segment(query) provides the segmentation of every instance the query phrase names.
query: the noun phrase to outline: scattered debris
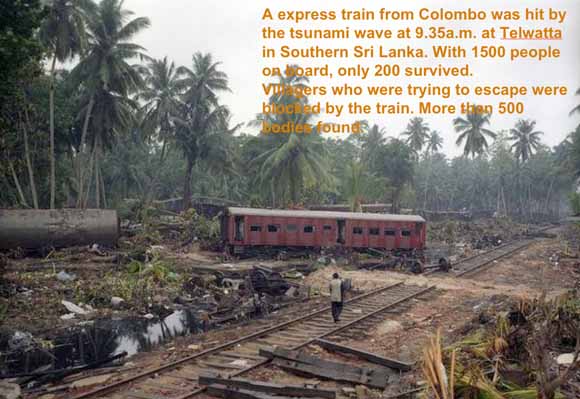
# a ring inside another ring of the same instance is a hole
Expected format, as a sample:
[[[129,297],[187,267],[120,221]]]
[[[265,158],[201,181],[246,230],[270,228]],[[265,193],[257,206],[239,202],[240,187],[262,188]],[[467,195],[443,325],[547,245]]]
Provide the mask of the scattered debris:
[[[59,281],[66,282],[74,281],[76,278],[77,277],[73,274],[70,274],[64,271],[60,271],[56,276],[56,277]]]
[[[265,293],[276,296],[282,295],[290,289],[292,285],[283,278],[280,273],[273,271],[273,270],[263,266],[255,266],[250,273],[250,279],[253,290],[259,293]]]
[[[125,303],[125,301],[124,299],[119,297],[114,296],[112,297],[111,298],[111,306],[115,308],[119,307]]]
[[[5,399],[20,399],[21,397],[21,389],[19,385],[18,384],[5,381],[0,381],[0,398]]]
[[[85,315],[89,312],[88,311],[73,303],[65,300],[60,301],[70,313],[81,315]]]

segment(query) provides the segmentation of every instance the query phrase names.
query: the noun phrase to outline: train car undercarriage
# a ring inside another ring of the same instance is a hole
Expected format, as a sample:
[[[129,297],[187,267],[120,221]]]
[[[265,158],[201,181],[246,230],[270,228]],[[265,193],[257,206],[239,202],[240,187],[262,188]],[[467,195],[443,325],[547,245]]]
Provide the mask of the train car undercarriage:
[[[225,251],[227,258],[242,259],[266,257],[283,261],[298,257],[321,257],[328,259],[341,257],[346,258],[348,262],[362,269],[375,270],[398,270],[409,271],[416,274],[435,269],[440,271],[447,272],[451,269],[451,263],[445,256],[430,260],[423,250],[408,249],[389,250],[370,248],[349,248],[340,246],[334,247],[301,247],[279,246],[243,246],[227,245]]]

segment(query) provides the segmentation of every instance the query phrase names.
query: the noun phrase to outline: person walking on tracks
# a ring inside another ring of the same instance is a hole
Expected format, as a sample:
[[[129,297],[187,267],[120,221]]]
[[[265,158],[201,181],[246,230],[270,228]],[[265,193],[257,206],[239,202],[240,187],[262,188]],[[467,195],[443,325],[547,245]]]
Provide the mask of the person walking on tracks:
[[[329,287],[331,302],[332,315],[335,323],[340,322],[340,315],[342,311],[343,307],[344,295],[344,285],[338,274],[339,273],[334,273],[333,278],[330,283]]]

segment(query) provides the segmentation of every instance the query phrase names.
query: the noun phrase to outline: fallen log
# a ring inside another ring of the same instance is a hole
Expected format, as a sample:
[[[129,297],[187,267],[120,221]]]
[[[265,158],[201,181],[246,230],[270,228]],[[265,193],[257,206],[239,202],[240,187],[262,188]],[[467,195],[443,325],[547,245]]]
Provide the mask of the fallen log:
[[[379,356],[368,352],[363,351],[350,347],[342,345],[329,341],[321,339],[317,339],[314,343],[328,350],[335,352],[350,354],[354,355],[369,362],[401,371],[409,371],[413,368],[413,363],[408,363],[393,359]]]
[[[207,387],[207,393],[213,396],[228,399],[294,399],[286,396],[272,396],[257,392],[246,390],[234,388],[230,388],[226,386],[217,384],[212,384]]]
[[[96,244],[107,246],[113,246],[117,243],[120,227],[116,210],[86,209],[76,209],[38,210],[26,209],[28,210],[0,210],[0,249],[13,249],[18,248],[27,249],[58,248]]]
[[[332,390],[315,388],[306,386],[292,385],[285,385],[262,382],[245,379],[234,379],[224,378],[220,376],[205,374],[199,375],[199,384],[204,385],[222,385],[227,387],[259,392],[276,395],[283,395],[303,397],[311,397],[332,399],[336,398],[336,392]]]

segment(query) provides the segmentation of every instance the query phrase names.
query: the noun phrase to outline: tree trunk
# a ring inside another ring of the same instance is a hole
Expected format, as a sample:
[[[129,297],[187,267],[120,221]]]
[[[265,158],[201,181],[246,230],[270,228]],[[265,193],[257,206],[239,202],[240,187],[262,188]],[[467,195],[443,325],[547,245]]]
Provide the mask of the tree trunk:
[[[272,179],[271,186],[271,190],[272,204],[272,208],[276,208],[276,195],[274,182]]]
[[[426,176],[425,189],[423,211],[427,211],[427,203],[429,187],[429,182],[432,175],[432,157],[430,154],[429,159],[429,168],[428,166],[429,172],[429,176]]]
[[[20,247],[27,249],[39,249],[45,247],[62,247],[97,244],[112,246],[116,244],[119,234],[119,224],[116,210],[94,210],[60,209],[58,210],[0,210],[0,223],[3,227],[0,231],[0,248],[7,249]]]
[[[55,125],[54,121],[55,115],[55,106],[54,102],[55,86],[55,70],[57,58],[55,48],[55,53],[53,59],[51,70],[50,92],[49,96],[50,122],[50,136],[49,140],[50,171],[50,209],[54,209],[55,207],[56,175],[55,174],[55,146],[54,141]]]
[[[391,213],[395,214],[398,213],[399,205],[400,189],[398,188],[393,188],[392,196]]]
[[[550,184],[546,197],[545,205],[544,207],[545,211],[547,214],[550,213],[549,207],[550,201],[550,199],[554,183],[555,177],[554,175],[551,180]]]
[[[94,105],[94,94],[91,96],[87,107],[87,111],[85,116],[79,149],[78,175],[79,182],[78,193],[78,202],[77,206],[82,207],[84,170],[82,157],[83,157],[86,140],[88,129],[90,119]]]
[[[87,189],[83,199],[82,200],[81,207],[83,208],[87,208],[89,203],[91,187],[91,184],[94,172],[95,151],[94,147],[89,160],[89,174],[86,187],[87,187]]]
[[[103,207],[106,208],[107,208],[107,203],[106,190],[104,182],[103,174],[102,173],[98,174],[100,175],[101,191],[102,193]]]
[[[11,160],[8,160],[9,167],[20,199],[21,205],[28,208],[29,206],[27,202],[23,192],[17,175],[12,162]]]
[[[94,149],[95,155],[95,190],[96,208],[99,209],[100,207],[100,180],[99,173],[100,175],[99,164],[100,153],[99,150],[99,137],[96,137],[95,142],[95,151]]]
[[[162,167],[164,163],[165,159],[167,141],[164,137],[158,167],[155,173],[155,175],[147,194],[145,197],[147,203],[151,202],[151,201],[155,200],[157,193],[157,186],[161,173]]]
[[[186,170],[184,182],[182,210],[186,211],[190,208],[191,204],[191,184],[192,170],[194,165],[193,161],[188,158],[186,165]]]
[[[29,142],[28,137],[28,128],[30,125],[29,116],[26,107],[24,111],[25,115],[25,122],[21,122],[21,126],[23,131],[25,151],[25,156],[28,172],[29,177],[34,208],[39,209],[38,197],[35,183],[34,172],[32,165],[30,154]]]

